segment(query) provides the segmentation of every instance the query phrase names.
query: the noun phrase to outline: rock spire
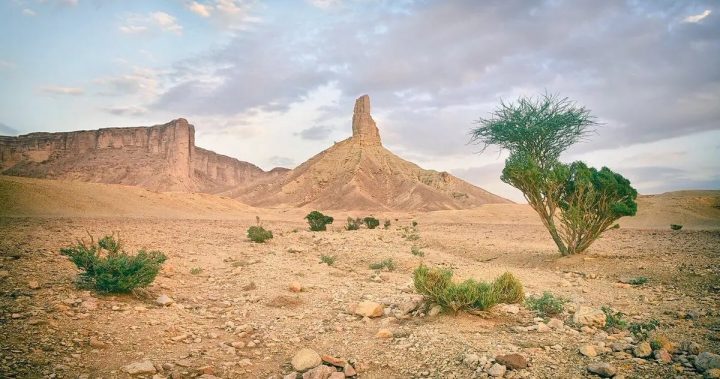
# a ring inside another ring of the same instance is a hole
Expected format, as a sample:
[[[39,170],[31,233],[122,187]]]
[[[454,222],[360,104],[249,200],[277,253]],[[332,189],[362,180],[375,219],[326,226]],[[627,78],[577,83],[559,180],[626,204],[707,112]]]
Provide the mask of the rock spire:
[[[352,124],[353,140],[357,140],[361,145],[381,145],[381,142],[378,129],[370,114],[371,108],[370,103],[370,99],[368,95],[363,95],[356,100]]]

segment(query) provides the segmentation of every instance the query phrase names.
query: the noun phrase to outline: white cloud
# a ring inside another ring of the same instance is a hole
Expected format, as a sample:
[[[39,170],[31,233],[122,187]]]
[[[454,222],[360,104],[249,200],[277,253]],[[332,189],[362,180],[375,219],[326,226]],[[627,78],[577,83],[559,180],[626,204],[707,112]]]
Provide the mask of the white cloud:
[[[56,86],[52,85],[50,86],[46,86],[39,89],[44,93],[52,95],[67,95],[78,96],[84,94],[84,90],[78,87],[74,87]]]
[[[0,60],[0,70],[7,69],[12,69],[16,67],[16,64],[12,62],[5,60]]]
[[[24,10],[23,8],[22,14],[28,16],[35,16],[36,14],[36,12],[29,8],[25,8]]]
[[[117,76],[99,78],[94,81],[104,88],[100,94],[114,96],[138,95],[146,99],[152,99],[158,94],[160,87],[160,82],[158,78],[158,74],[155,70],[139,67],[134,67],[131,73]]]
[[[342,2],[339,0],[308,0],[309,3],[317,8],[326,9],[339,5]]]
[[[105,112],[117,115],[134,116],[139,116],[148,113],[148,111],[146,108],[139,106],[115,106],[113,107],[108,107],[102,108]]]
[[[193,1],[188,7],[188,9],[197,14],[203,17],[209,17],[211,14],[211,6],[206,5],[196,2],[198,1]]]
[[[703,13],[689,16],[684,19],[683,18],[683,22],[690,23],[698,23],[702,21],[704,19],[711,14],[711,10],[705,10]]]
[[[120,31],[126,34],[134,34],[145,33],[153,28],[157,28],[165,32],[170,32],[181,36],[183,28],[177,21],[175,17],[167,13],[159,11],[160,12],[152,12],[147,15],[133,14],[129,15],[124,21],[124,24],[119,27]]]

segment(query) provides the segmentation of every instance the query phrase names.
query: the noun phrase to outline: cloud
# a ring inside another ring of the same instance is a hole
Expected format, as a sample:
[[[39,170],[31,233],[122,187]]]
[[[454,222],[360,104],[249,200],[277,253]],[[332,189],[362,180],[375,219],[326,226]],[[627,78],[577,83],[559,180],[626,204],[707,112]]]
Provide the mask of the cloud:
[[[148,109],[138,106],[118,106],[114,107],[110,107],[102,108],[102,110],[108,113],[116,115],[125,116],[138,116],[143,115],[148,113]]]
[[[220,27],[232,30],[245,30],[261,20],[252,12],[256,6],[256,1],[240,0],[211,0],[203,2],[193,1],[186,6],[190,11],[200,16],[211,20]]]
[[[281,167],[290,168],[294,166],[294,160],[290,158],[281,156],[271,156],[271,157],[267,159],[268,163],[273,166],[277,167]]]
[[[100,93],[104,95],[113,96],[138,95],[148,98],[154,98],[158,93],[160,89],[160,81],[158,77],[158,73],[154,70],[140,67],[134,67],[131,73],[110,77],[105,77],[94,80],[96,84],[100,85],[102,89]]]
[[[314,6],[321,9],[327,9],[341,4],[341,0],[308,0],[309,3]]]
[[[50,85],[52,86],[47,86],[40,88],[40,91],[46,94],[53,95],[64,95],[79,96],[84,94],[84,89],[77,87],[72,87],[58,86]]]
[[[10,61],[4,60],[0,60],[0,70],[8,69],[14,69],[16,66],[16,64]]]
[[[183,27],[179,24],[174,16],[164,12],[159,11],[157,12],[152,12],[146,15],[136,14],[132,14],[126,17],[123,24],[118,28],[122,33],[129,34],[135,34],[144,33],[154,29],[158,29],[162,31],[182,35]]]
[[[203,17],[210,17],[211,13],[211,7],[197,2],[198,1],[194,1],[188,5],[188,9],[197,14]]]
[[[17,135],[20,133],[15,129],[3,123],[0,123],[0,135],[12,136]]]
[[[29,8],[26,8],[22,10],[22,14],[26,16],[36,16],[37,13],[33,10]]]
[[[690,23],[698,23],[700,22],[711,14],[711,10],[705,10],[703,13],[689,16],[683,19],[683,22]]]
[[[311,140],[325,140],[329,137],[333,130],[332,128],[325,126],[317,125],[319,126],[314,126],[303,130],[295,134],[300,136],[302,139]]]

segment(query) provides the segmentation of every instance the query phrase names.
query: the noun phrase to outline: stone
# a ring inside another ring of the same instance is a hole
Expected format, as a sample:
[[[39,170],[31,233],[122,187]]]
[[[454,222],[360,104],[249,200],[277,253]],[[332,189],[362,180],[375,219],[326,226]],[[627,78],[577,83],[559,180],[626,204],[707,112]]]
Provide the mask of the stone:
[[[592,363],[587,366],[588,373],[589,372],[599,376],[603,378],[611,378],[615,376],[617,371],[615,367],[608,363],[604,362],[599,362],[597,363]]]
[[[547,322],[547,326],[551,328],[552,329],[562,329],[564,326],[564,322],[561,320],[556,318],[552,318]]]
[[[296,379],[298,374],[298,373],[293,371],[293,372],[290,373],[284,376],[283,379]]]
[[[633,349],[633,353],[635,357],[642,358],[646,358],[652,355],[652,348],[649,343],[646,341],[640,343]]]
[[[664,349],[659,349],[654,352],[654,356],[657,361],[661,363],[671,363],[672,361],[672,357],[668,351]]]
[[[472,353],[468,354],[465,354],[463,361],[464,364],[472,368],[476,367],[480,361],[480,357],[476,354]]]
[[[168,296],[164,294],[162,294],[155,300],[156,304],[160,306],[168,306],[174,303],[174,300]]]
[[[394,336],[392,331],[388,329],[381,329],[376,333],[376,337],[379,338],[393,338],[393,336]]]
[[[345,375],[343,372],[334,372],[327,378],[330,379],[345,379],[346,376]]]
[[[368,95],[363,95],[356,100],[352,122],[352,139],[359,142],[362,145],[381,145],[379,131],[371,115],[370,99]]]
[[[536,325],[536,328],[535,328],[538,333],[546,333],[551,331],[550,327],[544,323],[541,322]]]
[[[321,360],[325,363],[338,367],[342,368],[343,367],[348,363],[345,359],[341,358],[337,358],[329,355],[321,355]]]
[[[130,375],[152,374],[156,374],[156,369],[152,362],[148,360],[144,360],[146,361],[135,362],[122,367],[122,371],[123,371]]]
[[[301,283],[297,281],[292,281],[289,286],[289,290],[292,292],[301,292],[303,289],[303,287]]]
[[[309,369],[319,366],[323,362],[319,354],[313,350],[308,348],[303,348],[296,353],[292,359],[291,362],[293,369],[300,372],[303,372]]]
[[[520,310],[520,307],[516,304],[501,304],[498,306],[498,310],[505,313],[510,314],[518,314]]]
[[[573,322],[578,325],[587,326],[599,327],[601,328],[605,326],[606,322],[606,315],[602,310],[586,306],[580,306],[576,311],[573,317]]]
[[[720,355],[709,352],[703,352],[698,354],[695,362],[695,366],[700,372],[708,371],[712,369],[720,369]]]
[[[430,317],[434,317],[438,315],[442,312],[442,307],[439,305],[434,305],[430,310],[428,313],[429,318]]]
[[[507,370],[506,366],[502,365],[498,363],[494,363],[487,371],[488,374],[493,377],[503,377],[505,374]]]
[[[343,373],[344,373],[346,377],[352,377],[357,375],[357,371],[355,369],[351,364],[347,363],[343,368]]]
[[[718,368],[714,368],[705,372],[705,378],[710,379],[720,379],[720,369]]]
[[[369,301],[362,301],[355,306],[354,311],[355,314],[360,316],[373,318],[374,317],[380,317],[384,315],[384,310],[381,304],[375,302]]]
[[[328,379],[332,374],[336,372],[336,371],[333,367],[324,365],[320,365],[309,370],[303,374],[303,379]]]
[[[97,338],[95,337],[91,337],[89,340],[89,344],[92,348],[99,349],[103,349],[107,347],[107,344],[106,344]]]
[[[615,352],[620,352],[631,349],[633,347],[629,344],[624,342],[614,342],[610,344],[610,348]]]
[[[598,355],[596,350],[594,346],[590,345],[582,345],[579,350],[580,354],[581,354],[588,357],[595,357]]]
[[[686,341],[681,345],[681,349],[693,355],[698,355],[700,352],[700,346],[698,343],[691,341]]]
[[[528,367],[528,361],[523,355],[515,353],[511,353],[513,354],[508,354],[496,356],[495,361],[502,365],[503,365],[512,370],[519,370],[524,369]]]
[[[32,280],[28,281],[28,288],[32,290],[36,290],[40,288],[40,284],[35,280]]]

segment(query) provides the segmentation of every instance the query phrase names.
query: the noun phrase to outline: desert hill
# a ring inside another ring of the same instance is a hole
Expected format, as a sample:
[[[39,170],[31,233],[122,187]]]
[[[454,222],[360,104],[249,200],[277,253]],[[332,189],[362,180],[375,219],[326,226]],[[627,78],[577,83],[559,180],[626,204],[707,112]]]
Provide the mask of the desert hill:
[[[184,119],[177,119],[166,124],[147,127],[107,128],[97,130],[53,133],[34,133],[14,137],[0,136],[0,173],[7,175],[57,179],[68,179],[92,182],[131,185],[158,191],[204,192],[211,193],[285,174],[286,169],[277,169],[267,172],[252,164],[206,150],[195,146],[195,129]]]
[[[286,175],[269,182],[245,188],[238,188],[224,193],[252,205],[267,207],[290,207],[307,206],[322,209],[355,209],[372,210],[427,211],[445,209],[465,209],[491,203],[512,203],[507,200],[461,180],[447,173],[424,169],[395,155],[382,146],[378,129],[370,113],[370,98],[366,95],[356,99],[352,124],[353,136],[316,155]]]

